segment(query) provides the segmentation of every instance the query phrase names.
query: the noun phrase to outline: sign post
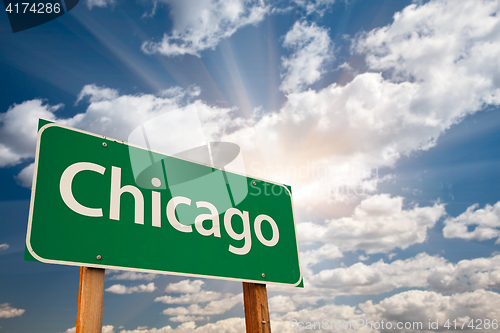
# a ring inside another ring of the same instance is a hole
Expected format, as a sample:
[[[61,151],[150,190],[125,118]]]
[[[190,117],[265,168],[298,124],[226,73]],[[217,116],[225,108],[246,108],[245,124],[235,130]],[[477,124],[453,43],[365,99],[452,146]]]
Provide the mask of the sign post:
[[[244,309],[245,315],[246,333],[271,333],[271,326],[269,316],[268,303],[266,285],[262,284],[249,283],[243,282]]]
[[[167,155],[120,141],[56,124],[41,122],[38,135],[26,245],[25,259],[47,263],[81,266],[77,327],[77,333],[86,333],[89,320],[96,327],[102,324],[102,300],[105,268],[141,272],[243,281],[248,332],[270,332],[266,287],[267,283],[302,287],[302,282],[290,187],[276,183],[227,171],[214,161],[212,165],[195,162],[179,157]],[[223,143],[215,143],[212,150]]]
[[[76,325],[76,333],[96,333],[102,331],[103,299],[104,289],[105,269],[86,267],[80,267],[80,276],[78,302]]]

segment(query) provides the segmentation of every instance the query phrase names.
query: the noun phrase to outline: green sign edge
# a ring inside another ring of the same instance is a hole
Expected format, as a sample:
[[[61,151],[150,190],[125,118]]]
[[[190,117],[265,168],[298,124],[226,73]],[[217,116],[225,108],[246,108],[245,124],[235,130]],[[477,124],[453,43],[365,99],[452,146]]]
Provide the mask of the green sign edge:
[[[292,196],[289,186],[271,181],[255,177],[251,177],[232,171],[229,172],[242,176],[271,183],[283,187],[288,191],[291,203],[297,254],[299,274],[299,280],[295,283],[284,283],[269,281],[244,279],[216,276],[209,276],[201,274],[197,274],[174,272],[161,271],[127,267],[93,264],[56,260],[43,258],[34,252],[31,246],[30,242],[32,219],[38,167],[38,161],[41,138],[44,131],[51,127],[58,127],[104,139],[122,143],[131,146],[147,150],[145,148],[119,140],[114,139],[104,136],[48,121],[43,119],[39,119],[39,126],[37,138],[33,178],[31,192],[30,205],[26,239],[24,260],[28,261],[71,266],[80,266],[107,269],[116,269],[130,271],[169,275],[204,278],[256,283],[260,284],[264,283],[269,284],[289,286],[304,288],[303,281],[303,276],[300,263],[300,255],[298,246],[297,233],[295,225],[295,219]],[[184,160],[193,163],[204,165],[205,164],[169,155],[161,152],[156,152],[160,154]]]

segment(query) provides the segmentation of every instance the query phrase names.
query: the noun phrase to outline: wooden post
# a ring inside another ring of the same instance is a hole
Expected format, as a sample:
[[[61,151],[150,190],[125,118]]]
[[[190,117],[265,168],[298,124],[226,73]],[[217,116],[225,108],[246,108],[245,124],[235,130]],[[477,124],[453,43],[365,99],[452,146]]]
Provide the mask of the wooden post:
[[[270,333],[271,329],[268,306],[266,284],[261,284],[249,283],[243,282],[244,307],[245,313],[246,333]]]
[[[85,267],[80,267],[80,273],[79,290],[76,325],[76,333],[102,333],[102,328],[103,300],[104,289],[105,269]]]

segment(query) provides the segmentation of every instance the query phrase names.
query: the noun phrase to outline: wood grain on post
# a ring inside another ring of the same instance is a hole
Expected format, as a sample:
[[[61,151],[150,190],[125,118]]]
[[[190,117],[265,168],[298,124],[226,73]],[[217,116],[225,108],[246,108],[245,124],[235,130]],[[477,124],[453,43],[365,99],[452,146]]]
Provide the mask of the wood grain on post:
[[[266,284],[261,284],[249,283],[243,282],[243,290],[245,314],[246,332],[249,333],[270,333],[271,329],[269,315],[267,295]]]
[[[76,326],[76,333],[102,333],[102,328],[103,300],[105,273],[105,269],[85,267],[80,267],[80,274],[79,291]]]

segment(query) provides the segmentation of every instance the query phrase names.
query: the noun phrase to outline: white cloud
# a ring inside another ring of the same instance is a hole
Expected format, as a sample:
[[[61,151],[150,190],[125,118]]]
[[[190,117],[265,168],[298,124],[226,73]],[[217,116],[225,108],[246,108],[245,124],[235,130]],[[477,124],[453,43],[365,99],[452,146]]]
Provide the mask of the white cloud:
[[[439,320],[439,331],[449,331],[442,326],[449,319],[453,328],[453,319],[462,325],[460,318],[466,319],[468,324],[470,319],[474,319],[474,325],[478,323],[477,318],[483,320],[487,318],[491,320],[499,318],[500,311],[496,305],[500,300],[500,294],[494,292],[482,290],[477,290],[473,292],[464,293],[445,296],[434,292],[413,290],[398,294],[383,300],[379,304],[375,305],[371,301],[358,305],[368,318],[379,318],[388,321],[413,322],[423,322],[424,328],[428,328],[429,319],[433,321]],[[463,332],[477,332],[476,330],[465,326]],[[484,322],[480,325],[484,328]],[[434,332],[437,330],[428,330]]]
[[[189,322],[200,321],[204,321],[209,319],[209,317],[196,316],[188,315],[180,315],[173,317],[169,318],[170,321],[175,322]]]
[[[381,260],[370,265],[362,263],[357,263],[349,267],[345,267],[323,270],[307,278],[308,283],[314,287],[324,290],[330,290],[329,295],[378,294],[400,288],[407,287],[428,287],[427,279],[431,273],[435,268],[446,264],[445,259],[432,256],[422,253],[413,258],[405,260],[398,260],[391,263],[386,263]]]
[[[188,54],[199,56],[199,52],[206,49],[215,48],[222,39],[229,37],[242,27],[251,24],[255,24],[261,21],[269,10],[262,0],[196,0],[184,1],[162,0],[170,6],[170,14],[174,23],[173,31],[169,34],[165,33],[162,40],[158,42],[149,41],[142,44],[142,50],[147,53],[158,53],[170,56],[174,56]]]
[[[172,283],[168,284],[165,290],[166,292],[173,293],[198,293],[201,291],[201,287],[205,282],[201,280],[196,280],[192,281],[188,279],[176,283]]]
[[[375,170],[379,167],[393,166],[400,156],[433,146],[440,134],[467,115],[482,109],[485,104],[498,104],[500,71],[493,56],[500,44],[499,37],[495,32],[500,15],[490,15],[496,10],[487,2],[464,2],[464,6],[455,6],[451,3],[442,1],[411,6],[396,16],[393,24],[360,37],[355,49],[367,55],[367,63],[370,70],[383,73],[361,73],[344,86],[334,84],[319,91],[305,91],[288,94],[288,100],[279,112],[256,118],[253,123],[233,120],[240,128],[222,138],[239,144],[244,150],[246,160],[259,163],[260,167],[287,166],[298,170],[303,166],[307,171],[298,181],[289,174],[268,177],[294,185],[295,200],[303,207],[320,205],[322,201],[341,198],[345,191],[332,197],[332,190],[362,187],[363,191],[359,198],[376,189],[377,178],[370,172],[352,172],[358,165],[360,170]],[[424,241],[428,230],[444,212],[440,203],[430,207],[402,208],[402,199],[379,196],[369,197],[352,216],[327,221],[325,225],[310,223],[317,235],[327,243],[338,239],[341,251],[364,249],[367,253],[386,252],[398,247],[403,248]],[[64,121],[70,125],[124,140],[134,127],[155,115],[179,107],[177,99],[150,95],[122,96],[92,88],[83,88],[91,103],[85,113]],[[4,166],[13,165],[33,156],[34,140],[7,126],[7,121],[12,121],[28,134],[36,132],[36,120],[32,129],[28,129],[34,110],[55,118],[56,107],[47,106],[40,100],[32,100],[25,117],[16,111],[9,113],[14,108],[21,110],[20,105],[15,105],[2,116],[0,159]],[[381,222],[366,203],[382,203],[390,222],[394,216],[402,217],[405,223],[383,233],[377,229],[373,231],[378,237],[374,243],[367,235],[370,226],[363,218],[370,218],[377,223]],[[346,237],[341,239],[329,232],[331,224],[338,225]],[[328,174],[324,176],[310,172],[327,168]],[[18,148],[20,142],[30,142],[30,149]],[[198,102],[208,110],[216,113],[221,111]],[[357,225],[353,230],[347,228],[348,222]],[[223,127],[230,122],[224,117]],[[220,126],[214,123],[215,133]],[[253,172],[261,171],[257,166]]]
[[[337,245],[329,244],[327,243],[316,249],[303,251],[300,251],[300,262],[303,275],[308,276],[312,274],[311,266],[313,266],[325,260],[332,260],[344,257],[341,251]],[[298,229],[298,235],[302,234],[301,233],[300,229]]]
[[[34,163],[30,164],[24,168],[22,170],[15,178],[19,185],[23,186],[21,187],[31,188],[32,184],[34,169]]]
[[[468,207],[466,211],[457,217],[449,217],[444,222],[443,234],[445,238],[460,238],[470,240],[477,240],[481,241],[499,237],[500,235],[500,202],[498,202],[493,206],[487,204],[483,209],[478,209],[479,205],[477,204]],[[469,226],[475,226],[473,230],[469,231]],[[497,239],[497,244],[499,243],[499,239]]]
[[[452,293],[468,291],[479,289],[490,289],[488,288],[500,289],[500,256],[497,255],[490,258],[478,258],[470,260],[463,260],[454,265],[448,264],[441,266],[435,267],[432,271],[427,280],[431,289],[444,293]]]
[[[10,306],[9,303],[2,303],[4,304],[0,304],[0,318],[10,318],[20,316],[26,311],[23,309],[17,309]]]
[[[201,290],[204,281],[200,280],[193,281],[189,280],[183,280],[177,283],[171,283],[166,288],[166,292],[175,293],[185,293],[177,297],[167,295],[155,298],[155,302],[162,302],[166,304],[192,304],[188,307],[181,307],[164,309],[163,314],[173,316],[168,319],[175,322],[198,321],[209,320],[208,315],[222,314],[229,310],[242,301],[241,294],[235,296],[231,294],[227,294],[221,299],[222,294],[218,292]],[[209,302],[205,307],[201,307],[196,303],[205,303]]]
[[[103,87],[97,87],[93,85],[88,85],[83,88],[79,96],[80,100],[87,97],[90,103],[85,113],[79,114],[69,119],[58,119],[57,122],[81,129],[90,130],[95,133],[105,135],[120,140],[126,141],[131,131],[141,124],[150,119],[165,113],[179,108],[185,95],[183,91],[179,91],[178,95],[164,98],[149,94],[135,95],[119,95],[111,89]]]
[[[307,290],[293,291],[292,299],[299,304],[306,302],[316,303],[320,299],[327,300],[339,295],[361,295],[378,294],[402,288],[426,288],[442,293],[457,293],[482,289],[500,289],[500,255],[487,258],[478,258],[470,260],[462,260],[455,264],[447,262],[443,257],[431,256],[425,253],[421,253],[414,257],[404,260],[397,260],[387,264],[382,259],[371,264],[357,263],[352,266],[321,270],[315,273],[310,269],[304,269],[305,280],[307,284]],[[290,292],[285,289],[275,287],[271,290],[278,290],[282,292]]]
[[[448,296],[428,291],[411,290],[403,292],[382,300],[377,305],[370,301],[353,306],[329,304],[320,307],[303,309],[282,315],[274,314],[271,319],[272,331],[279,333],[292,333],[298,330],[291,321],[302,322],[304,327],[309,321],[313,326],[315,322],[329,326],[324,331],[340,330],[343,322],[347,323],[345,327],[349,327],[349,322],[353,325],[350,330],[364,333],[387,332],[393,331],[398,332],[412,332],[416,331],[433,332],[450,331],[442,326],[449,318],[452,328],[454,318],[461,325],[460,318],[474,319],[476,324],[478,318],[482,319],[489,318],[490,320],[498,318],[500,311],[497,305],[500,300],[500,294],[493,292],[481,290]],[[415,326],[414,330],[396,329],[397,322],[409,325],[420,322],[422,326]],[[383,330],[379,329],[370,329],[370,325],[377,327],[383,320],[386,324],[391,321],[392,329]],[[434,321],[439,320],[439,330],[429,329],[429,320]],[[478,331],[466,327],[463,331],[472,333]]]
[[[157,289],[152,281],[151,283],[150,283],[146,285],[142,284],[137,286],[129,287],[119,284],[114,285],[106,289],[105,290],[105,291],[117,294],[126,294],[137,293],[141,293],[145,292],[150,293],[156,290]]]
[[[7,250],[10,246],[8,244],[4,243],[5,244],[0,244],[0,251],[5,250]]]
[[[149,18],[153,18],[156,13],[158,2],[157,0],[153,0],[153,5],[150,12],[148,14],[148,11],[144,12],[142,16],[141,17],[142,19]]]
[[[305,327],[307,322],[312,322],[310,323],[318,322],[320,323],[324,320],[338,322],[347,321],[351,320],[355,321],[358,319],[365,317],[356,312],[356,306],[338,305],[330,304],[319,307],[302,309],[297,311],[292,311],[283,315],[275,314],[277,313],[271,314],[271,322],[272,332],[282,333],[283,332],[296,332],[301,330],[294,326],[292,320],[303,323],[302,326],[304,331],[306,331]],[[367,332],[361,328],[355,332]],[[335,331],[335,326],[333,329],[328,331]],[[326,329],[322,331],[327,331]]]
[[[119,333],[240,333],[245,331],[245,322],[243,318],[230,318],[207,324],[203,326],[197,327],[194,322],[186,322],[180,325],[174,329],[169,326],[166,326],[162,328],[140,329],[132,330],[123,330]]]
[[[282,65],[286,71],[280,89],[286,93],[293,92],[297,92],[320,79],[323,66],[329,61],[333,59],[331,47],[331,41],[326,28],[318,27],[315,23],[309,24],[303,20],[303,22],[297,21],[289,32],[285,36],[283,45],[288,48],[293,50],[291,55],[287,58],[282,58]]]
[[[203,326],[195,329],[193,333],[238,333],[245,332],[245,322],[243,318],[229,318],[224,320],[218,321],[215,323],[210,323]]]
[[[123,141],[127,141],[129,134],[139,125],[153,118],[189,104],[197,109],[199,116],[204,123],[206,140],[214,141],[220,134],[219,123],[223,126],[228,122],[230,109],[223,109],[209,106],[199,101],[192,102],[191,98],[199,93],[199,88],[193,86],[186,91],[176,88],[161,92],[158,96],[149,94],[135,95],[120,95],[116,90],[92,85],[88,85],[83,87],[78,97],[78,101],[86,100],[90,103],[86,111],[71,118],[57,118],[57,110],[62,109],[62,104],[52,106],[39,99],[28,101],[11,106],[8,111],[0,115],[0,167],[9,167],[26,161],[33,160],[35,153],[38,119],[40,118],[88,131]],[[16,178],[22,186],[31,187],[33,165],[27,165]]]
[[[497,64],[497,56],[500,50],[500,35],[496,33],[500,18],[496,13],[498,6],[495,2],[464,1],[460,7],[452,1],[432,1],[422,5],[413,4],[395,16],[394,23],[355,38],[354,51],[365,57],[369,72],[356,75],[352,81],[342,86],[333,84],[319,91],[308,90],[287,95],[288,100],[280,111],[258,117],[254,123],[228,135],[223,139],[237,143],[244,149],[246,158],[254,163],[253,172],[262,174],[265,168],[271,171],[267,177],[293,185],[297,201],[306,206],[316,206],[323,201],[349,200],[349,195],[357,199],[375,190],[379,179],[369,172],[352,172],[353,168],[363,170],[375,170],[382,167],[392,167],[401,156],[432,147],[441,134],[469,114],[479,111],[486,105],[499,105],[500,98],[500,68]],[[300,176],[287,171],[302,168],[310,171]],[[314,176],[314,171],[326,170],[327,175]]]
[[[200,107],[221,116],[207,127],[212,135],[218,133],[224,140],[236,143],[242,147],[246,159],[253,167],[249,169],[257,176],[266,169],[272,170],[265,177],[293,185],[296,201],[303,207],[312,207],[340,200],[357,200],[376,190],[379,174],[372,172],[381,167],[392,167],[401,155],[407,155],[416,150],[432,147],[441,134],[468,114],[481,110],[487,104],[497,105],[500,100],[500,68],[495,66],[500,43],[500,36],[494,33],[500,18],[493,3],[487,2],[464,1],[462,6],[456,6],[453,2],[435,1],[420,5],[413,4],[396,16],[392,24],[360,36],[356,41],[354,50],[366,56],[368,68],[371,72],[360,74],[344,86],[333,84],[319,91],[307,91],[290,93],[284,106],[277,112],[258,116],[252,121],[228,118],[229,110],[222,110],[197,102]],[[79,99],[88,96],[90,103],[86,113],[57,121],[125,141],[133,128],[160,113],[179,107],[179,99],[151,95],[121,96],[107,88],[85,86]],[[14,106],[1,116],[0,141],[0,166],[10,166],[33,157],[36,127],[36,112],[44,114],[43,118],[56,119],[54,111],[61,107],[46,105],[40,100],[32,100]],[[195,25],[205,34],[204,21],[196,19],[206,14],[209,27],[219,27],[211,21],[217,6],[222,6],[222,2],[204,3],[196,7],[189,2],[175,2],[172,14],[177,13],[175,31],[199,31],[188,27]],[[236,21],[242,14],[241,3],[235,0],[233,9],[226,9],[217,17],[234,16]],[[259,3],[251,3],[246,7],[265,8]],[[288,172],[305,168],[306,173]],[[223,135],[229,127],[233,132]]]
[[[191,315],[207,316],[210,315],[219,315],[224,313],[228,311],[238,304],[243,302],[243,298],[242,294],[235,295],[227,293],[224,298],[217,300],[209,302],[205,307],[201,307],[197,304],[193,304],[188,307],[181,307],[169,308],[165,309],[162,313],[166,315],[174,316]]]
[[[401,12],[394,15],[394,21],[391,25],[371,31],[358,40],[357,50],[367,54],[368,65],[375,70],[390,70],[394,80],[409,80],[434,85],[441,83],[445,84],[439,92],[440,100],[444,102],[444,97],[458,96],[465,89],[470,89],[468,96],[463,96],[459,99],[465,103],[463,111],[472,110],[478,107],[481,102],[498,103],[498,92],[494,81],[499,71],[498,66],[491,63],[498,54],[499,36],[496,32],[499,22],[497,14],[499,7],[498,1],[484,1],[479,4],[472,0],[462,2],[458,7],[454,1],[438,0],[421,5],[413,4],[407,7]],[[451,86],[459,89],[459,91],[449,90]],[[436,97],[436,92],[427,92]],[[451,100],[447,103],[457,103]],[[462,78],[458,81],[449,81]]]
[[[129,271],[124,271],[126,272],[122,272],[119,274],[114,275],[108,280],[132,280],[130,281],[137,280],[142,280],[151,281],[157,277],[158,276],[157,274],[145,273],[141,273]]]
[[[173,87],[166,89],[160,91],[160,96],[162,97],[180,99],[186,96],[187,95],[193,97],[199,96],[201,92],[201,88],[196,85],[192,85],[184,89],[178,86]]]
[[[113,5],[115,2],[115,0],[86,0],[86,3],[89,10],[90,10],[94,7],[98,7],[103,8],[107,7],[109,5]]]
[[[15,104],[8,109],[7,112],[0,114],[0,167],[6,167],[15,165],[20,163],[24,160],[34,157],[34,152],[37,135],[37,131],[38,119],[41,118],[52,121],[56,119],[55,113],[64,106],[61,104],[53,106],[45,104],[43,100],[39,99],[27,101],[20,104]]]
[[[394,16],[394,22],[389,26],[369,32],[358,41],[357,50],[366,54],[366,60],[371,69],[383,71],[388,74],[393,82],[409,82],[418,84],[418,91],[412,101],[415,111],[429,109],[425,112],[426,124],[444,129],[461,120],[465,115],[479,110],[486,104],[498,105],[500,98],[499,81],[500,67],[495,65],[500,45],[500,36],[496,32],[499,26],[499,4],[495,1],[484,1],[479,4],[475,1],[463,1],[459,7],[452,1],[432,1],[420,6],[413,4]],[[418,118],[418,114],[413,112],[412,117]]]
[[[114,89],[103,87],[99,87],[93,84],[91,84],[83,87],[79,94],[75,103],[76,104],[83,100],[84,98],[88,97],[90,103],[94,103],[104,101],[108,101],[113,100],[119,97],[118,91]],[[180,94],[181,92],[177,90]]]
[[[320,188],[338,189],[345,185],[354,189],[360,184],[373,191],[377,186],[370,173],[351,173],[353,165],[367,170],[376,167],[393,166],[400,156],[433,146],[441,134],[468,114],[481,110],[486,104],[499,104],[499,80],[498,53],[500,49],[498,5],[492,2],[463,1],[459,7],[454,2],[432,1],[422,5],[413,4],[396,16],[392,24],[359,37],[355,50],[365,54],[370,73],[360,74],[344,86],[334,84],[319,91],[304,91],[289,94],[287,102],[279,112],[257,118],[251,126],[243,126],[225,138],[238,143],[262,166],[291,166],[298,170],[307,161],[316,168],[333,166],[327,177],[318,177],[310,172],[304,176],[297,191],[296,202],[318,203],[324,195]],[[498,288],[497,258],[477,259],[451,264],[441,258],[423,255],[407,260],[399,260],[392,263],[377,262],[371,265],[357,264],[347,268],[323,270],[312,276],[311,297],[329,297],[333,294],[376,293],[402,288],[430,288],[447,293],[482,288]],[[351,216],[330,220],[325,224],[313,223],[309,225],[326,242],[338,241],[338,245],[311,251],[311,262],[341,257],[341,251],[364,249],[367,253],[384,252],[425,241],[428,230],[444,212],[443,205],[403,208],[402,199],[379,195],[370,197],[361,203]],[[393,296],[375,305],[366,302],[363,309],[374,318],[421,318],[426,321],[426,315],[432,314],[450,318],[466,315],[476,318],[497,317],[498,294],[481,290],[447,297],[431,291],[410,291]],[[88,128],[103,128],[110,131],[119,131],[123,115],[114,111],[123,109],[128,117],[130,104],[149,105],[141,116],[145,118],[163,105],[174,106],[176,102],[162,104],[165,99],[150,95],[136,96],[102,97],[94,91],[96,100],[92,101],[82,122]],[[297,318],[309,320],[328,318],[361,318],[354,307],[329,305],[324,307],[296,311]],[[0,156],[4,166],[13,165],[31,156],[3,140],[6,136],[1,136]],[[174,309],[178,316],[204,316],[201,306]],[[393,228],[384,232],[371,228],[370,219],[375,227],[384,217]],[[338,226],[344,238],[333,234],[330,224]],[[39,101],[39,109],[55,114]],[[124,128],[140,123],[134,117]],[[470,217],[478,218],[474,207],[470,211]],[[401,217],[405,223],[395,224],[396,217]],[[374,243],[367,231],[373,232],[376,237]],[[185,53],[191,50],[180,41]],[[294,312],[279,318],[293,318]],[[195,329],[194,323],[185,323],[190,325],[191,332]],[[350,222],[356,227],[348,229]],[[0,135],[6,132],[3,125]],[[201,291],[201,284],[194,290]],[[291,298],[298,303],[296,295]]]
[[[382,260],[371,264],[357,263],[347,267],[340,267],[332,269],[324,269],[314,272],[311,268],[303,267],[304,278],[306,285],[306,289],[298,289],[292,290],[276,286],[269,286],[269,290],[274,292],[289,293],[295,307],[300,308],[306,303],[314,305],[321,300],[327,301],[339,295],[372,295],[384,293],[404,288],[420,288],[429,289],[441,293],[450,294],[467,292],[482,289],[500,289],[500,254],[489,258],[478,258],[470,260],[462,260],[454,264],[439,256],[430,256],[424,252],[414,257],[404,260],[397,260],[387,264]]]
[[[468,114],[476,112],[488,104],[497,105],[500,99],[500,68],[495,66],[500,43],[500,36],[494,33],[500,17],[495,15],[496,7],[487,2],[464,1],[463,6],[457,6],[450,2],[439,1],[410,6],[396,16],[392,24],[356,38],[355,51],[366,56],[369,72],[356,75],[352,81],[343,86],[333,84],[319,91],[306,91],[290,93],[285,104],[278,112],[255,116],[253,121],[225,118],[219,123],[214,121],[209,133],[224,134],[226,128],[232,128],[232,132],[222,136],[223,140],[237,143],[242,147],[245,158],[253,167],[249,169],[257,176],[266,168],[272,171],[265,177],[292,185],[297,202],[303,207],[324,205],[334,201],[357,200],[374,191],[380,179],[371,171],[383,167],[392,167],[400,157],[421,149],[432,147],[441,134]],[[68,124],[119,139],[126,140],[125,132],[149,119],[161,110],[178,107],[177,100],[149,95],[112,97],[112,92],[102,93],[100,89],[83,89],[100,101],[92,102],[85,113],[68,120]],[[13,165],[33,155],[33,144],[23,150],[17,147],[21,142],[30,143],[29,136],[20,137],[14,129],[6,135],[9,127],[4,125],[0,130],[0,165]],[[192,19],[211,6],[220,6],[219,2],[199,6],[200,13],[188,16],[188,10],[199,10],[189,2],[178,2],[180,31],[189,26]],[[31,137],[37,128],[29,129],[23,122],[24,118],[12,112]],[[39,100],[24,103],[38,103],[38,109],[55,117]],[[197,102],[208,110],[228,115],[220,110]],[[303,175],[287,171],[305,168],[307,172]]]
[[[296,309],[296,305],[293,299],[289,296],[278,295],[273,297],[269,298],[268,302],[269,306],[269,312],[272,313],[279,312],[277,313],[286,312],[290,312],[295,310]]]
[[[162,302],[166,304],[187,304],[200,303],[212,301],[219,299],[221,295],[221,293],[213,291],[208,291],[202,290],[192,294],[185,294],[178,297],[169,296],[169,295],[158,297],[155,300],[155,302]]]
[[[114,333],[114,327],[111,325],[104,325],[106,326],[102,326],[102,333]],[[76,331],[76,327],[71,328],[67,329],[64,333],[75,333]]]
[[[122,333],[165,333],[192,332],[192,331],[196,326],[194,322],[189,322],[182,324],[174,329],[170,326],[166,326],[158,329],[156,328],[149,329],[140,327],[134,330],[123,330],[119,332]]]
[[[305,9],[307,14],[309,15],[314,13],[322,16],[323,15],[325,10],[326,10],[332,5],[335,3],[335,0],[293,0],[296,4],[304,8]]]
[[[109,94],[99,92],[108,88],[98,88],[91,85],[83,87],[81,96],[89,96],[91,103],[85,113],[79,114],[69,119],[56,117],[56,111],[62,108],[61,104],[53,106],[46,104],[40,99],[31,100],[11,106],[7,112],[0,115],[0,121],[2,125],[0,129],[0,167],[15,165],[20,163],[24,160],[34,158],[37,133],[38,119],[40,118],[83,129],[106,135],[117,139],[126,140],[129,134],[137,125],[154,116],[179,107],[175,100],[166,98],[158,98],[152,95],[126,96],[117,97]],[[104,99],[106,95],[109,99]],[[23,177],[23,182],[27,180]]]
[[[386,194],[381,194],[366,198],[355,208],[352,216],[329,220],[324,225],[311,222],[299,223],[297,227],[300,241],[321,242],[335,244],[343,251],[350,251],[363,250],[369,254],[381,252],[387,252],[397,248],[405,249],[414,244],[423,243],[427,237],[427,230],[433,227],[440,217],[445,214],[444,205],[437,203],[429,207],[420,207],[416,205],[409,209],[403,209],[403,197],[396,197],[392,198]]]

